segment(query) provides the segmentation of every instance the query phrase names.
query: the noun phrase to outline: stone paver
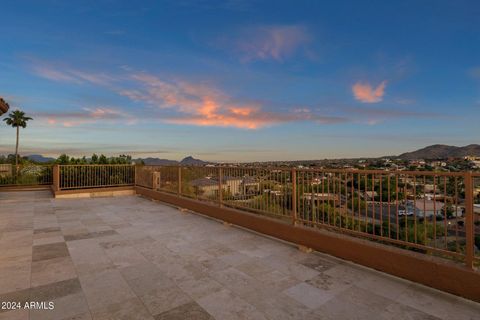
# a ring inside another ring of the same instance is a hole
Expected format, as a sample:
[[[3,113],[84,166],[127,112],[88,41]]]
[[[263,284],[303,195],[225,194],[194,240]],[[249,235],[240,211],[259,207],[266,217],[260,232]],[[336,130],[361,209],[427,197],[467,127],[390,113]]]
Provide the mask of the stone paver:
[[[110,198],[52,199],[48,191],[30,192],[0,192],[0,302],[53,302],[54,310],[0,310],[0,319],[256,319],[478,319],[480,304],[469,301],[365,268],[319,253],[303,253],[293,246],[193,214],[187,214],[169,206],[134,196]]]

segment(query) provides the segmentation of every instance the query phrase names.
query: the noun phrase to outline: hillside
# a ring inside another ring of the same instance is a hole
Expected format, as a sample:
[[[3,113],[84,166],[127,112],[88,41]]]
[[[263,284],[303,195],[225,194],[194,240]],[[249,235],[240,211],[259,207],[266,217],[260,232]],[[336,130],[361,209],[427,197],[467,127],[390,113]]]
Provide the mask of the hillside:
[[[143,160],[146,166],[147,165],[160,165],[164,166],[173,165],[178,165],[178,161],[174,160],[164,159],[157,158],[153,158],[149,157],[151,158],[138,159],[135,161],[142,160]]]
[[[186,157],[180,161],[165,159],[154,158],[150,158],[136,159],[136,161],[140,160],[144,160],[145,165],[161,165],[165,166],[172,165],[196,166],[201,166],[210,163],[199,159],[196,159],[191,156],[188,156]]]
[[[36,154],[31,154],[33,155],[28,155],[27,158],[32,161],[39,163],[46,163],[55,161],[55,158],[50,157],[46,157],[42,155]]]
[[[207,164],[210,163],[199,159],[196,159],[191,156],[188,156],[186,157],[180,161],[181,166],[182,165],[191,166],[202,166]]]
[[[436,144],[411,152],[404,153],[398,156],[398,158],[407,160],[420,159],[439,159],[454,158],[458,158],[466,156],[480,156],[480,145],[476,144],[473,144],[462,147],[450,146],[446,145]]]

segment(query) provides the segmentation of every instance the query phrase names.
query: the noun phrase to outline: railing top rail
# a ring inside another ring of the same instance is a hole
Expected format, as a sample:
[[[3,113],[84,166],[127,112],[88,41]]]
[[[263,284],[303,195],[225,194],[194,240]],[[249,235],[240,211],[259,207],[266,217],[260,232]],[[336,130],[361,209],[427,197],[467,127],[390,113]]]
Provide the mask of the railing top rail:
[[[46,163],[39,163],[41,164],[33,163],[30,163],[26,164],[18,164],[19,167],[24,166],[22,167],[29,166],[43,166],[47,167],[54,166],[54,164]],[[10,166],[14,167],[15,165],[16,164],[4,163],[0,163],[0,166]]]
[[[57,165],[60,167],[97,167],[114,166],[120,166],[129,167],[133,167],[136,165],[128,164],[71,164],[67,165]]]
[[[464,176],[467,172],[451,172],[429,171],[414,171],[392,170],[383,170],[375,169],[377,170],[367,169],[307,169],[301,168],[303,169],[296,169],[297,171],[302,172],[320,172],[341,173],[364,174],[381,174],[385,175],[389,174],[396,175],[418,175],[439,176]]]

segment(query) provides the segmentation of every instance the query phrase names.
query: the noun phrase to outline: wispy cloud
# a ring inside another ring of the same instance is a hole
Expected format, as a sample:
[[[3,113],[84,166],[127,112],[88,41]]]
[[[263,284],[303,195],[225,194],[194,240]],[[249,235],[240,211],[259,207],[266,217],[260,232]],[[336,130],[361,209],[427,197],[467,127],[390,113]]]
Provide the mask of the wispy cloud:
[[[265,111],[259,103],[239,103],[217,88],[204,84],[195,84],[184,81],[165,81],[148,74],[136,74],[131,77],[141,84],[141,89],[120,91],[121,94],[135,101],[142,101],[163,109],[172,109],[179,114],[162,119],[170,123],[204,126],[232,127],[246,129],[256,129],[281,123],[300,121],[312,121],[320,123],[335,123],[348,121],[344,118],[332,116],[322,116],[312,113],[305,109],[300,112],[279,112]]]
[[[38,66],[34,67],[34,73],[39,76],[50,80],[61,82],[67,82],[80,83],[80,81],[67,73],[60,71],[44,66]]]
[[[363,82],[359,82],[355,83],[352,87],[352,91],[354,95],[355,99],[364,103],[376,103],[382,101],[385,93],[386,81],[382,81],[378,86],[374,88],[369,83]]]
[[[128,124],[133,124],[137,122],[137,118],[130,114],[117,108],[107,107],[96,107],[92,108],[84,107],[81,112],[40,113],[36,113],[35,117],[45,120],[50,125],[60,125],[66,127],[74,127],[86,124],[90,124],[99,122],[108,123],[113,123],[122,122]]]
[[[260,60],[270,60],[279,62],[283,62],[297,53],[302,52],[309,57],[313,53],[307,48],[312,38],[306,27],[298,25],[273,25],[271,26],[262,26],[242,29],[238,34],[231,36],[220,41],[221,45],[239,55],[242,62],[250,62]]]
[[[106,85],[116,80],[111,76],[104,73],[85,72],[77,69],[69,68],[65,68],[55,67],[48,65],[39,64],[33,67],[33,72],[39,76],[53,81],[74,83],[76,84],[89,83],[99,85]]]
[[[253,100],[235,98],[211,83],[205,82],[193,82],[171,77],[165,78],[146,73],[135,72],[130,68],[123,68],[123,74],[114,76],[100,72],[93,73],[74,68],[56,69],[43,66],[36,68],[38,73],[51,80],[80,84],[87,82],[115,92],[133,101],[142,103],[141,107],[149,106],[154,108],[146,109],[134,115],[126,112],[124,108],[104,106],[87,107],[78,112],[51,114],[41,114],[40,118],[45,119],[47,124],[72,127],[101,122],[131,124],[138,122],[163,122],[181,125],[187,125],[237,128],[251,130],[287,123],[304,122],[323,124],[330,124],[350,122],[355,118],[355,122],[372,125],[391,119],[406,118],[417,118],[436,116],[429,113],[428,115],[403,109],[387,108],[318,107],[302,105],[279,109],[273,102],[260,102]],[[357,82],[351,87],[355,98],[363,103],[374,103],[382,101],[385,93],[386,81],[382,81],[375,87],[366,82]],[[412,101],[393,99],[399,104],[407,105]]]

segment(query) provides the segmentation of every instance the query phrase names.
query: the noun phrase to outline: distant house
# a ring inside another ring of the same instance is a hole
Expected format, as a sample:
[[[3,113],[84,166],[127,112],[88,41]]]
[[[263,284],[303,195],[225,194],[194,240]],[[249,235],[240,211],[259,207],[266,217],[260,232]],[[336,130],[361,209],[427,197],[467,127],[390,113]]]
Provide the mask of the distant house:
[[[435,187],[433,184],[424,184],[423,187],[424,191],[427,192],[433,192],[434,190],[438,190],[438,186]]]
[[[312,178],[310,183],[313,187],[315,185],[319,185],[325,182],[322,181],[327,180],[327,177],[323,176],[321,177],[316,177]],[[324,183],[327,184],[327,182]]]
[[[259,192],[260,187],[259,182],[252,177],[247,176],[243,177],[237,177],[225,176],[222,180],[222,190],[231,194],[235,196],[240,195],[255,194]],[[206,177],[197,179],[192,181],[191,184],[196,190],[204,196],[209,197],[217,196],[219,192],[219,180],[216,178],[210,177]]]
[[[442,202],[425,199],[426,200],[421,200],[415,201],[415,206],[417,210],[417,216],[420,217],[424,216],[428,218],[435,216],[433,215],[441,216],[445,216],[445,212],[444,205],[446,205]],[[457,206],[452,206],[453,211],[452,216],[463,217],[463,207]],[[413,207],[411,200],[410,202],[411,207]]]
[[[268,192],[270,194],[278,197],[283,196],[283,192],[278,190],[266,190],[263,192]]]
[[[196,192],[197,193],[207,197],[212,197],[218,195],[219,189],[219,184],[218,180],[208,177],[204,177],[206,178],[201,178],[191,181],[191,184],[194,188]]]
[[[480,214],[480,204],[474,204],[474,213],[479,214]]]
[[[247,176],[246,176],[241,179],[240,186],[241,188],[240,193],[245,194],[255,194],[259,192],[260,188],[260,184],[255,178]],[[228,181],[227,179],[227,183],[228,185]]]
[[[226,186],[225,189],[233,195],[237,195],[256,194],[260,191],[260,185],[258,181],[254,178],[249,176],[240,177],[224,176],[223,181]]]
[[[420,198],[424,198],[428,200],[428,201],[443,200],[445,199],[445,195],[441,194],[437,192],[438,193],[426,193],[422,195],[421,193]],[[452,197],[448,197],[446,198],[450,198]]]
[[[375,191],[365,191],[364,194],[364,198],[368,200],[374,200],[378,195],[379,194]]]
[[[432,167],[444,167],[448,164],[446,162],[442,161],[433,161],[428,164]]]
[[[480,168],[480,160],[472,160],[471,162],[472,164],[475,168]]]
[[[341,197],[337,194],[331,193],[303,193],[302,198],[303,199],[307,201],[323,202],[328,201],[334,201],[339,202]]]

